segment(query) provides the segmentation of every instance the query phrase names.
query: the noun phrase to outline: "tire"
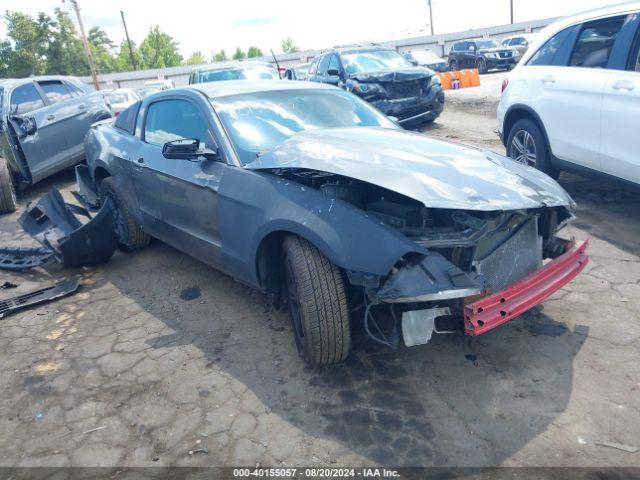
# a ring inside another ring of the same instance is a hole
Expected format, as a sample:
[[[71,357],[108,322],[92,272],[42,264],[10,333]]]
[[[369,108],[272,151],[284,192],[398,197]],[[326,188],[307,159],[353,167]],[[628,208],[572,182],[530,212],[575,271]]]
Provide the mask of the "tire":
[[[290,312],[296,345],[301,356],[310,366],[323,366],[343,361],[349,354],[351,341],[350,332],[350,322],[347,297],[343,276],[339,268],[334,265],[315,247],[305,240],[291,235],[286,237],[283,244],[286,282]]]
[[[557,180],[560,172],[551,166],[550,153],[544,136],[538,125],[532,120],[528,118],[524,118],[519,120],[514,124],[509,132],[507,144],[507,156],[519,162],[534,167]]]
[[[12,177],[5,159],[0,157],[0,214],[11,213],[17,211],[17,203],[16,192],[13,184]]]
[[[449,64],[449,70],[452,71],[457,71],[458,67],[457,62],[456,60],[451,60]]]
[[[126,208],[115,186],[113,178],[107,177],[100,183],[100,188],[103,198],[110,198],[114,204],[115,208],[115,223],[114,227],[117,236],[120,249],[127,251],[131,251],[145,246],[150,243],[151,237],[142,230],[140,226],[133,218]]]
[[[487,73],[487,67],[486,62],[483,58],[479,58],[476,62],[476,66],[478,70],[479,74],[483,74]]]

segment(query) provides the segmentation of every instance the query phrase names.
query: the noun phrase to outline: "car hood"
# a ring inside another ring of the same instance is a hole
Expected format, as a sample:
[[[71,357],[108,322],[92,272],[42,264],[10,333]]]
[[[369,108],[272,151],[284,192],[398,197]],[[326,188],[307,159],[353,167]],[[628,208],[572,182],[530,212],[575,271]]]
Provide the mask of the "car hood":
[[[437,140],[421,134],[392,129],[353,127],[308,131],[296,134],[244,167],[253,170],[309,169],[345,176],[385,188],[419,201],[427,207],[487,211],[535,208],[546,206],[573,206],[573,201],[560,185],[542,172],[496,154],[471,147]]]
[[[414,67],[416,68],[397,70],[389,70],[370,72],[363,72],[351,74],[350,78],[362,83],[387,83],[409,81],[413,80],[426,79],[431,77],[433,73],[430,69],[422,67]]]

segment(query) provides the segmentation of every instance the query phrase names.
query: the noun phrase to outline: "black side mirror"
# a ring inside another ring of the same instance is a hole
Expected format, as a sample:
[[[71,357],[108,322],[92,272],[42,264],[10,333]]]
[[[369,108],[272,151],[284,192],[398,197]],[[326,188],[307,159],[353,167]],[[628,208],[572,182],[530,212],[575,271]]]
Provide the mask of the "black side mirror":
[[[334,68],[332,68],[327,70],[327,75],[330,76],[339,76],[339,70]]]
[[[32,117],[14,115],[10,118],[19,126],[19,132],[18,134],[21,139],[29,135],[33,135],[37,130],[37,126],[34,118]]]
[[[169,159],[192,160],[196,160],[203,157],[207,159],[216,159],[218,156],[216,146],[213,150],[209,149],[200,150],[200,140],[193,138],[187,139],[180,139],[168,142],[163,145],[162,153],[165,158]]]

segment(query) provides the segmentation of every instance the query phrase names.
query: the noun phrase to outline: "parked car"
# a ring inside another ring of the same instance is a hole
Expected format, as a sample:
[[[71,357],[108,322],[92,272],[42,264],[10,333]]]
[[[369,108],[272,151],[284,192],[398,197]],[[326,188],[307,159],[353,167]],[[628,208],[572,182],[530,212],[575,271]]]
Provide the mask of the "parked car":
[[[96,124],[86,136],[87,166],[78,166],[87,197],[110,199],[116,207],[116,230],[120,244],[127,249],[145,246],[153,236],[266,293],[275,303],[288,302],[296,344],[303,358],[312,366],[344,361],[350,350],[351,322],[361,322],[374,340],[391,346],[400,338],[408,345],[426,344],[437,329],[433,323],[448,319],[469,335],[479,335],[523,313],[568,282],[587,264],[586,244],[574,250],[573,243],[556,235],[571,218],[572,199],[555,181],[539,171],[493,153],[408,132],[356,96],[333,87],[310,82],[232,81],[201,84],[156,94],[125,110],[113,123]],[[393,317],[402,323],[383,323]]]
[[[195,68],[191,73],[189,79],[189,84],[195,84],[218,81],[229,80],[273,80],[280,79],[280,75],[276,67],[272,64],[267,62],[251,61],[235,61],[229,62],[215,63],[207,66]]]
[[[294,66],[287,69],[284,74],[284,78],[291,80],[298,80],[303,81],[308,80],[309,76],[309,68],[312,63],[306,63]]]
[[[309,72],[311,81],[339,86],[359,96],[373,105],[387,115],[393,117],[403,126],[412,127],[432,121],[443,111],[445,99],[439,77],[430,69],[414,66],[395,50],[373,44],[338,47],[317,56],[312,62]]]
[[[516,57],[516,51],[511,48],[501,47],[497,41],[492,39],[478,39],[455,42],[452,46],[448,56],[448,62],[450,70],[457,70],[467,68],[477,68],[480,74],[486,73],[490,70],[500,69],[509,70],[515,66],[517,62]]]
[[[609,176],[640,185],[640,137],[637,130],[640,125],[640,1],[595,10],[563,19],[545,28],[503,85],[503,90],[497,113],[499,131],[510,157],[535,167],[553,176],[564,170]]]
[[[146,86],[148,87],[144,87],[136,89],[137,94],[141,99],[146,97],[152,94],[163,90],[157,86]]]
[[[144,84],[145,87],[154,87],[159,89],[162,91],[170,89],[175,88],[174,82],[172,80],[166,79],[156,79],[158,80],[154,80],[146,81]]]
[[[429,68],[437,72],[443,72],[448,70],[448,66],[447,61],[430,50],[417,50],[413,51],[405,52],[402,55],[414,65]]]
[[[16,211],[16,192],[84,159],[84,137],[93,122],[112,116],[102,95],[87,85],[72,77],[48,76],[11,80],[0,80],[0,213]]]
[[[136,91],[130,88],[119,88],[108,93],[107,96],[111,110],[113,116],[117,116],[126,108],[142,98],[136,93]]]
[[[502,40],[502,47],[515,49],[516,53],[516,60],[518,61],[524,54],[528,50],[529,46],[535,38],[535,34],[521,34],[507,37]]]

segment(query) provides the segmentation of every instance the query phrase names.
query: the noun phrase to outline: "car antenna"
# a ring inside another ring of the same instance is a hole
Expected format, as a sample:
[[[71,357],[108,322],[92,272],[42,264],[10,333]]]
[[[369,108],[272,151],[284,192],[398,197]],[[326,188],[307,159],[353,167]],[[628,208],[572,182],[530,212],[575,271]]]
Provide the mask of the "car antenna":
[[[280,67],[276,57],[272,49],[270,49],[270,51],[271,53],[277,68],[279,77],[281,80],[282,78],[280,70]]]

